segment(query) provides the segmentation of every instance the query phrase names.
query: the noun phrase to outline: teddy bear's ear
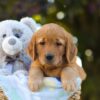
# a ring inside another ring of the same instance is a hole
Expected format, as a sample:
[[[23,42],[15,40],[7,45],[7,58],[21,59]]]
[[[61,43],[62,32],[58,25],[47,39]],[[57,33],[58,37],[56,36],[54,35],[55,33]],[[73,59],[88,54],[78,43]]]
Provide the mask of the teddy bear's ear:
[[[33,32],[34,32],[40,28],[40,25],[35,22],[35,20],[30,17],[25,17],[21,19],[20,22],[21,22],[28,26],[32,31]]]

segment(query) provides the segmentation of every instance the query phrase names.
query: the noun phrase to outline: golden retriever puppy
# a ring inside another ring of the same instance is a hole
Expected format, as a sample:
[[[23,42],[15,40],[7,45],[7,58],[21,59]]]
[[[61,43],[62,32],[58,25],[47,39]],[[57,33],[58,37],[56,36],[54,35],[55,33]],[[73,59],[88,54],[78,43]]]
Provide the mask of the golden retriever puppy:
[[[79,77],[83,80],[85,79],[86,75],[83,69],[84,68],[79,67],[76,63],[77,49],[73,42],[71,34],[66,31],[65,29],[58,25],[53,23],[50,23],[45,25],[34,34],[28,46],[28,50],[27,48],[28,53],[31,57],[33,61],[31,64],[31,67],[29,71],[29,77],[28,81],[29,87],[32,91],[37,91],[42,85],[44,75],[45,76],[57,77],[61,78],[62,85],[64,89],[68,91],[72,91],[76,90],[76,85],[75,81],[77,77]]]

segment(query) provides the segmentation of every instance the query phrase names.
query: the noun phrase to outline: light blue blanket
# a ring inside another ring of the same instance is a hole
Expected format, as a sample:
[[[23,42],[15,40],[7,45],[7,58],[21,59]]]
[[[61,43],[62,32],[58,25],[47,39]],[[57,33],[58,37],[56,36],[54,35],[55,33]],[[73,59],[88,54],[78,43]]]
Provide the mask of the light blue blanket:
[[[44,85],[41,89],[40,91],[36,92],[32,92],[28,89],[27,80],[28,73],[25,71],[18,71],[12,75],[5,76],[3,75],[0,76],[0,88],[1,86],[5,94],[8,98],[10,100],[67,100],[73,93],[65,91],[64,90],[61,85],[61,83],[58,79],[50,77],[45,77],[44,80]],[[81,82],[80,78],[78,78],[76,79],[77,85],[77,90],[80,86]]]

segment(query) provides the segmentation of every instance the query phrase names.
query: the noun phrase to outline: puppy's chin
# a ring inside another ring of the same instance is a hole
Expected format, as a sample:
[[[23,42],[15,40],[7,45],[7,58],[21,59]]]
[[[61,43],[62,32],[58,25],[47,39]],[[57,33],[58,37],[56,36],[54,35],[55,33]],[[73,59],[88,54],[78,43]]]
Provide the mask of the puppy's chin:
[[[52,61],[48,61],[43,59],[39,59],[41,64],[45,66],[49,69],[53,69],[59,67],[61,63],[60,61],[54,61],[56,62]]]
[[[51,61],[52,62],[44,60],[40,60],[41,64],[47,66],[51,66],[51,67],[56,65]]]

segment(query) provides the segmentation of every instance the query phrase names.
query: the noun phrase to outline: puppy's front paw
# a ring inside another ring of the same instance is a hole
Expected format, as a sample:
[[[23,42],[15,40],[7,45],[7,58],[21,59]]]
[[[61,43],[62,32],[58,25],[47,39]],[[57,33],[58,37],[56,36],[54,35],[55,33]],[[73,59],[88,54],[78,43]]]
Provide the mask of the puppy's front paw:
[[[41,78],[36,78],[38,79],[35,78],[31,78],[33,79],[29,79],[28,84],[31,91],[37,91],[42,87],[43,83],[43,79]]]
[[[62,85],[65,90],[73,92],[77,90],[77,84],[76,80],[78,76],[79,78],[79,75],[77,71],[72,68],[68,67],[66,68],[62,71],[61,76]]]
[[[69,79],[71,80],[63,79],[62,80],[62,84],[63,88],[67,91],[72,91],[72,92],[76,90],[77,90],[76,82],[75,79]]]
[[[80,97],[81,93],[81,89],[77,90],[68,100],[80,100],[81,96]]]

